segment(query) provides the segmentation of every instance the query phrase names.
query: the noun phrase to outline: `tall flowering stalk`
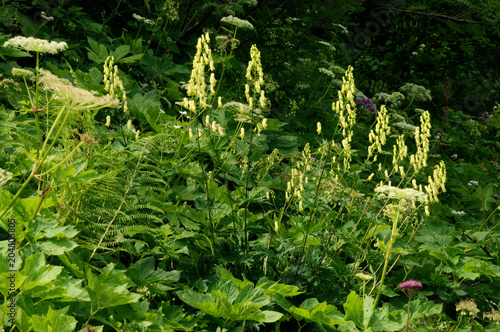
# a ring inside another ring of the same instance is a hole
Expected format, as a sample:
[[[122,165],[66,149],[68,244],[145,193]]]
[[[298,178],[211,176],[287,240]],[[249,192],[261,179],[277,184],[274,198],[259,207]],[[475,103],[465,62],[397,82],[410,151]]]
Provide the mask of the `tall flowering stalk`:
[[[405,212],[407,208],[408,202],[413,203],[417,201],[424,202],[427,200],[427,195],[420,191],[411,188],[401,189],[396,187],[384,185],[375,189],[375,193],[383,193],[390,199],[395,199],[399,201],[397,205],[390,204],[386,206],[384,212],[392,222],[392,227],[391,236],[388,243],[385,246],[385,258],[378,291],[373,306],[375,309],[379,300],[384,283],[387,272],[388,265],[391,257],[393,245],[398,235],[398,224],[401,213]]]
[[[48,71],[39,68],[40,75],[40,84],[44,85],[47,89],[52,91],[52,97],[61,104],[59,111],[51,127],[48,132],[32,168],[30,175],[18,191],[4,211],[0,215],[0,219],[3,217],[21,195],[25,189],[35,177],[39,178],[49,173],[57,167],[67,161],[80,146],[86,142],[83,138],[79,145],[74,148],[72,152],[56,165],[44,172],[40,173],[42,166],[49,155],[53,147],[58,140],[71,114],[76,111],[95,111],[105,107],[117,107],[121,103],[116,99],[108,95],[102,96],[96,96],[96,92],[91,92],[73,86],[70,81],[60,78]]]
[[[412,280],[408,280],[398,285],[399,290],[405,292],[409,299],[408,306],[408,307],[406,330],[408,332],[409,330],[410,311],[411,305],[411,299],[415,291],[423,289],[422,288],[422,284],[419,282]]]
[[[4,43],[3,47],[13,47],[27,51],[36,53],[35,93],[35,101],[33,102],[30,97],[32,108],[35,118],[35,123],[39,142],[42,142],[42,134],[40,129],[38,112],[42,111],[39,108],[39,90],[40,68],[40,54],[46,53],[55,54],[66,49],[68,45],[66,42],[60,42],[44,40],[32,37],[15,36]],[[29,88],[28,93],[29,95]]]

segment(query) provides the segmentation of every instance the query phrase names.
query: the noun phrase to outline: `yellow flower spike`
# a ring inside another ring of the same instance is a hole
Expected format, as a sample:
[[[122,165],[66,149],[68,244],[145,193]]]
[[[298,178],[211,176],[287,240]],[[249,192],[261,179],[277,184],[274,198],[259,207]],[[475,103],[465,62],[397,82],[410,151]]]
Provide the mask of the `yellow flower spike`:
[[[321,134],[322,128],[321,122],[317,122],[317,130],[316,130],[319,136]]]
[[[208,128],[210,125],[210,119],[209,115],[206,115],[205,120],[205,126]]]
[[[128,120],[127,124],[127,128],[130,132],[132,129],[132,121],[130,120]]]
[[[220,95],[218,98],[218,107],[221,108],[222,106],[222,98]]]
[[[111,117],[109,115],[106,117],[106,121],[105,126],[109,128],[109,127],[111,123]]]
[[[299,211],[303,211],[304,209],[303,208],[303,204],[301,199],[299,202]]]
[[[192,140],[194,139],[192,130],[190,127],[188,131],[189,135],[189,139]]]
[[[139,138],[140,130],[136,130],[135,136],[135,140],[138,140]]]
[[[245,135],[245,129],[242,127],[240,131],[240,135],[239,135],[242,140],[244,139]]]

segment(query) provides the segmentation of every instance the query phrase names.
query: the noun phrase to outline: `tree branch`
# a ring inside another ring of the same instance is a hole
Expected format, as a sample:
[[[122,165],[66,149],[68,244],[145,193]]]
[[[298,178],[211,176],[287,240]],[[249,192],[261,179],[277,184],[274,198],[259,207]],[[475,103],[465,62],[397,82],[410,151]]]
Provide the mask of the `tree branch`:
[[[447,19],[458,22],[468,23],[472,23],[481,25],[485,25],[496,26],[496,24],[489,23],[470,20],[462,19],[460,19],[456,16],[450,16],[442,14],[436,13],[428,13],[409,10],[400,9],[392,6],[390,5],[382,5],[380,6],[386,7],[398,12],[402,13],[406,13],[420,15],[438,18],[442,18]]]

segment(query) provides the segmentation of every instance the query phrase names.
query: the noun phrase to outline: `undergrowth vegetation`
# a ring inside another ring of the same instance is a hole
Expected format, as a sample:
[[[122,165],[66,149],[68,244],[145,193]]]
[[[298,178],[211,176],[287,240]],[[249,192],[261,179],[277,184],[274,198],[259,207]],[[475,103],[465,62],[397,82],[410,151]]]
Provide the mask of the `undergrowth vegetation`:
[[[17,13],[22,23],[6,21],[2,26],[20,30],[17,36],[0,33],[1,74],[0,117],[0,252],[1,325],[5,331],[492,331],[500,330],[500,246],[498,170],[499,105],[478,114],[456,109],[448,103],[453,87],[446,81],[440,87],[419,85],[419,80],[383,82],[366,78],[366,69],[358,76],[357,67],[384,66],[381,58],[367,59],[363,48],[357,61],[348,62],[334,52],[345,47],[349,29],[335,22],[325,31],[334,37],[328,39],[313,29],[313,36],[295,57],[283,62],[288,50],[272,51],[287,35],[308,32],[295,26],[297,19],[310,28],[313,15],[277,17],[264,26],[269,14],[259,11],[257,1],[229,1],[226,5],[208,3],[205,13],[188,14],[177,1],[147,2],[158,16],[149,19],[130,12],[128,26],[116,36],[116,24],[106,24],[118,13],[103,10],[102,25],[79,8],[60,5],[54,16],[68,31],[49,29],[54,18],[43,12],[43,22],[31,22],[25,14],[30,5],[11,4],[0,11],[2,15]],[[199,25],[185,26],[190,14],[203,24],[214,11],[223,17],[216,26],[194,33]],[[491,80],[486,88],[498,93],[499,81]],[[77,26],[93,32],[83,41]],[[442,105],[432,103],[437,91],[441,94]],[[268,36],[260,45],[252,33]],[[363,12],[361,2],[351,10]],[[72,11],[83,15],[63,18]],[[238,17],[254,18],[255,24]]]

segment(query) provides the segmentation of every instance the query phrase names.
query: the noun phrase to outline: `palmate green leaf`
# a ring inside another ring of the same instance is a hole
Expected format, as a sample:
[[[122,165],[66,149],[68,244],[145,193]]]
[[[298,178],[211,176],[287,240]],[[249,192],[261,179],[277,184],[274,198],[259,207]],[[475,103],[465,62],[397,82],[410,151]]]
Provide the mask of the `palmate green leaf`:
[[[62,270],[62,266],[54,266],[46,265],[45,257],[43,253],[36,253],[26,259],[23,269],[18,273],[26,278],[20,288],[21,291],[26,291],[38,286],[46,285],[56,279]]]
[[[101,44],[100,44],[89,37],[87,39],[89,44],[91,48],[87,48],[88,52],[88,58],[93,61],[100,64],[100,63],[104,63],[106,59],[108,56],[108,52],[105,46]]]
[[[87,273],[88,286],[87,289],[91,302],[94,309],[100,309],[134,303],[138,302],[141,297],[139,294],[132,293],[127,290],[127,284],[122,284],[118,286],[113,286],[100,276],[95,276],[88,268]]]
[[[179,280],[181,271],[170,271],[168,272],[160,269],[156,269],[155,262],[153,257],[147,257],[138,261],[127,269],[127,276],[129,276],[135,284],[139,286],[146,285],[153,283],[171,283]]]
[[[401,311],[389,312],[389,303],[384,303],[383,307],[375,309],[369,320],[368,327],[375,331],[399,331],[404,328],[406,320],[405,312]]]
[[[431,301],[426,298],[418,298],[411,302],[410,313],[410,321],[425,317],[423,316],[429,317],[433,315],[436,315],[441,313],[443,309],[443,304],[437,304]],[[404,312],[408,312],[408,305],[407,303],[403,309]]]
[[[69,308],[69,306],[59,310],[53,310],[50,306],[46,316],[33,315],[31,318],[32,322],[32,326],[35,332],[52,332],[56,331],[61,332],[71,332],[75,331],[77,321],[74,317],[66,315]]]
[[[224,311],[224,309],[216,303],[214,298],[209,294],[201,294],[197,292],[190,290],[183,290],[175,293],[182,301],[191,306],[206,313],[215,317],[221,317]]]
[[[290,297],[299,295],[305,292],[298,291],[300,290],[297,286],[282,284],[272,281],[271,281],[266,278],[261,278],[257,283],[256,287],[263,289],[265,295],[269,296],[274,297],[274,295],[278,294],[284,297]]]
[[[296,319],[299,321],[304,320],[308,322],[313,322],[328,325],[333,325],[344,324],[345,322],[342,315],[335,306],[327,304],[326,302],[320,302],[315,298],[311,298],[307,299],[298,307],[295,306],[281,295],[279,294],[275,294],[276,302]]]
[[[184,312],[182,307],[168,304],[170,303],[163,303],[160,309],[162,315],[161,320],[162,320],[161,324],[166,325],[168,332],[169,330],[178,331],[185,331],[192,330],[196,325],[196,320],[191,316],[186,317],[186,313]]]

